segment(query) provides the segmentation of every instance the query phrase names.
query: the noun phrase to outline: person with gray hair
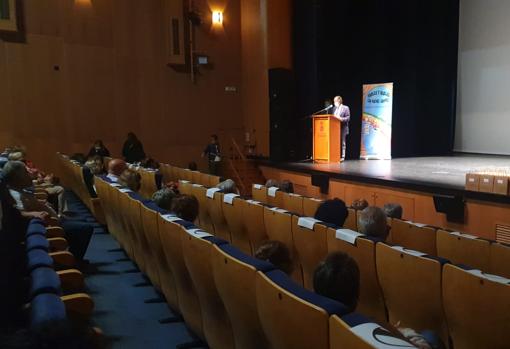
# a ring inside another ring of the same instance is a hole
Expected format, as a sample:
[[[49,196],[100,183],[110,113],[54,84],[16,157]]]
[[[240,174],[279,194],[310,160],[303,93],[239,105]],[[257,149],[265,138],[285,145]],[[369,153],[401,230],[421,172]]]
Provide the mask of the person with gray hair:
[[[159,207],[165,210],[170,211],[171,211],[172,207],[172,203],[174,199],[177,195],[176,194],[172,189],[168,188],[162,188],[154,193],[152,197],[152,201]]]
[[[403,211],[403,209],[401,205],[397,203],[386,203],[383,208],[384,211],[387,216],[387,217],[391,218],[402,219]]]
[[[279,182],[277,180],[273,179],[268,179],[265,184],[266,189],[267,188],[274,187],[279,187]]]
[[[373,206],[369,206],[361,211],[358,217],[358,231],[361,233],[370,237],[376,238],[382,241],[385,241],[389,233],[389,228],[387,224],[387,219],[386,215],[382,209],[378,207]]]
[[[226,194],[231,193],[235,194],[239,194],[239,192],[234,181],[230,179],[228,179],[216,185],[216,188],[220,189],[222,193]]]

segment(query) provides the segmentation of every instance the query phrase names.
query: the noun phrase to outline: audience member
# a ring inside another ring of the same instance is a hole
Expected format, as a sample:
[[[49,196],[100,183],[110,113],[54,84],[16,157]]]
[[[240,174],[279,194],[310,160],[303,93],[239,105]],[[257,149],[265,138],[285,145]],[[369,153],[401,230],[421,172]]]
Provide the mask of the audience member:
[[[273,179],[268,179],[265,184],[266,189],[267,188],[274,187],[279,187],[279,182],[277,180]]]
[[[129,189],[134,192],[138,192],[140,190],[141,184],[141,175],[137,172],[131,169],[125,169],[121,174],[118,179],[117,183],[124,187]]]
[[[282,182],[281,180],[279,187],[280,191],[284,192],[285,193],[293,193],[294,191],[293,183],[291,181],[287,180],[283,180]]]
[[[119,177],[122,173],[127,167],[127,165],[125,161],[120,159],[112,159],[108,164],[108,173],[106,177],[112,182],[117,182]]]
[[[397,203],[386,203],[383,208],[383,210],[385,213],[387,217],[391,218],[402,219],[403,211],[403,209],[401,205]]]
[[[9,161],[4,167],[3,172],[3,176],[9,189],[9,192],[15,202],[15,206],[24,218],[28,220],[34,218],[40,219],[47,223],[59,222],[66,233],[70,248],[69,249],[77,259],[83,259],[93,231],[93,227],[88,223],[70,220],[63,217],[59,219],[53,207],[47,202],[42,202],[36,198],[34,194],[29,189],[32,185],[32,181],[25,167],[25,164],[19,161]]]
[[[175,198],[172,202],[172,211],[175,215],[184,220],[190,222],[194,222],[198,216],[199,208],[199,203],[197,199],[193,196],[189,195],[182,195]]]
[[[374,206],[370,206],[361,211],[361,212],[358,216],[358,231],[363,234],[377,239],[381,241],[385,241],[389,233],[389,227],[387,224],[387,219],[386,215],[382,209]]]
[[[353,201],[351,207],[356,210],[360,211],[364,209],[369,206],[367,200],[363,199],[357,199]]]
[[[75,154],[71,155],[69,159],[78,163],[81,165],[83,165],[86,161],[87,160],[86,156],[82,153],[73,153]]]
[[[289,250],[286,245],[279,241],[274,240],[270,240],[263,243],[256,251],[254,255],[257,259],[267,261],[271,263],[276,267],[284,272],[289,275],[293,272],[293,264],[291,259]]]
[[[347,254],[343,252],[333,252],[326,257],[326,259],[319,264],[314,273],[313,282],[313,286],[316,293],[321,295],[338,301],[347,306],[352,311],[354,311],[358,303],[360,288],[360,272],[356,261]]]
[[[160,166],[159,162],[158,162],[152,158],[149,157],[141,161],[140,166],[146,169],[154,170],[158,170],[160,167]]]
[[[84,167],[87,167],[93,175],[100,175],[104,174],[105,170],[104,169],[104,164],[102,158],[99,156],[93,156],[89,158],[84,165]]]
[[[216,185],[217,186],[215,187],[220,189],[222,193],[226,194],[231,193],[235,194],[239,194],[239,192],[234,181],[230,179],[228,179],[224,181]]]
[[[104,145],[102,141],[103,140],[96,140],[93,145],[90,149],[88,153],[88,158],[95,156],[105,157],[109,157],[110,156],[110,152],[109,151]]]
[[[172,204],[173,200],[177,197],[176,193],[171,189],[167,187],[165,187],[155,192],[152,197],[152,201],[159,207],[165,210],[170,211],[172,210]]]
[[[214,175],[219,175],[219,165],[221,161],[220,148],[217,135],[213,134],[210,139],[210,143],[207,145],[202,154],[202,157],[207,157],[209,170],[209,174]]]
[[[188,169],[192,171],[197,171],[198,169],[196,162],[193,161],[188,164]]]
[[[146,156],[141,142],[133,132],[129,132],[127,136],[127,140],[125,142],[123,146],[122,153],[125,161],[132,164],[141,162]]]
[[[344,202],[336,197],[335,199],[327,200],[322,203],[316,210],[314,218],[319,220],[325,223],[332,224],[338,227],[343,227],[344,223],[347,218],[349,213]]]

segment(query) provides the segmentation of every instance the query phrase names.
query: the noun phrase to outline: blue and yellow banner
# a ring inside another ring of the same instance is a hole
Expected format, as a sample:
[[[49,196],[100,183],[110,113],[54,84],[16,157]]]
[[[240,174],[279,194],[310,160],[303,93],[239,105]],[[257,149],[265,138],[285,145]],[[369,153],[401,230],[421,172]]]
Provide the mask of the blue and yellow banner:
[[[380,84],[371,84],[363,85],[363,108],[361,134],[361,146],[360,159],[391,159],[391,144],[392,122],[393,83],[382,83]]]

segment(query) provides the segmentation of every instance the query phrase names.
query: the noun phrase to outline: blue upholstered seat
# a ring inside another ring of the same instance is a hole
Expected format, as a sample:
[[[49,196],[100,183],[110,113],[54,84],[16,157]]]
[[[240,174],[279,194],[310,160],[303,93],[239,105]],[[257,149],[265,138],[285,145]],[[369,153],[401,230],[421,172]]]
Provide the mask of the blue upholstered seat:
[[[48,267],[52,268],[53,266],[53,260],[46,251],[44,251],[39,249],[35,249],[30,251],[27,253],[27,268],[29,272],[30,272],[35,269],[41,267]]]
[[[62,291],[60,279],[58,275],[52,268],[46,267],[41,267],[33,270],[30,274],[31,285],[30,288],[30,298],[33,298],[40,294],[45,293],[50,293],[60,295]]]
[[[325,310],[330,315],[337,315],[341,316],[349,313],[349,309],[341,303],[310,291],[297,284],[286,274],[280,270],[273,270],[266,273],[267,277],[276,284],[290,293],[303,300]]]
[[[35,234],[31,234],[33,235],[28,236],[26,240],[25,246],[27,252],[36,249],[40,249],[46,251],[48,251],[50,246],[48,241],[45,237],[44,235]]]
[[[228,244],[224,244],[219,246],[221,250],[227,254],[243,263],[247,264],[253,267],[257,270],[265,273],[275,269],[274,265],[266,261],[261,260],[248,255],[241,251],[237,248],[232,245]]]
[[[45,236],[46,234],[46,229],[44,225],[43,226],[42,221],[36,220],[32,220],[29,225],[27,229],[26,237],[28,238],[30,236],[35,234]]]
[[[30,321],[31,330],[37,330],[47,324],[66,320],[66,310],[64,304],[58,295],[46,293],[47,294],[41,294],[33,298],[31,302]]]

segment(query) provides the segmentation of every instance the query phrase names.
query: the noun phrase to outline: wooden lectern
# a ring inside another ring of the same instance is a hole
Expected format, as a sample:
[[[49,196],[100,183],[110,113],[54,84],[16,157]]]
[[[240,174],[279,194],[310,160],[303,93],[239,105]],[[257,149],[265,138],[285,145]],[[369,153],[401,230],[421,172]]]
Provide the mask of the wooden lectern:
[[[315,115],[313,118],[313,160],[316,162],[324,162],[329,163],[340,162],[340,142],[341,122],[334,115]]]

